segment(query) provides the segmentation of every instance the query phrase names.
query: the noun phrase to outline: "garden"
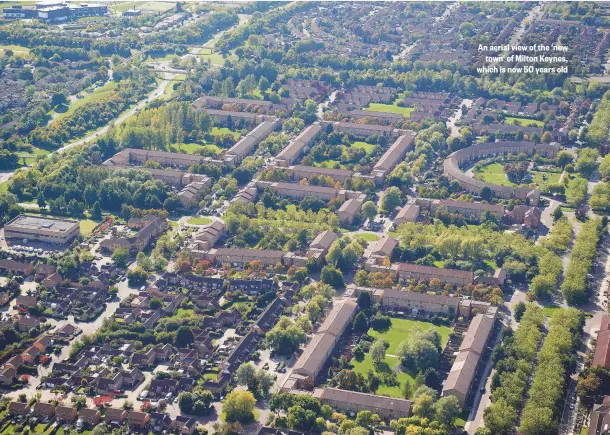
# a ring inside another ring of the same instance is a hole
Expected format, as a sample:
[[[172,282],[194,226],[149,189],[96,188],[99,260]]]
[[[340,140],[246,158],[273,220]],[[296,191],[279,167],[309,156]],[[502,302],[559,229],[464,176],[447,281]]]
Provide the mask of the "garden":
[[[515,160],[497,161],[490,160],[478,162],[473,169],[474,175],[476,179],[489,183],[506,186],[533,185],[540,188],[558,183],[561,175],[560,171],[553,167],[546,167],[543,169],[537,170],[530,167],[530,162],[526,160]]]
[[[414,366],[410,371],[405,371],[401,365],[400,348],[405,346],[404,341],[416,343],[420,333],[436,332],[440,338],[440,347],[443,348],[448,341],[451,328],[446,326],[439,326],[429,322],[397,318],[391,318],[391,326],[386,330],[369,329],[368,335],[376,341],[380,340],[388,344],[385,355],[385,359],[381,362],[377,363],[373,361],[372,352],[368,351],[360,361],[356,356],[350,361],[353,366],[353,371],[366,377],[370,369],[383,379],[375,393],[379,395],[402,398],[404,397],[405,382],[409,382],[414,387],[417,370]]]

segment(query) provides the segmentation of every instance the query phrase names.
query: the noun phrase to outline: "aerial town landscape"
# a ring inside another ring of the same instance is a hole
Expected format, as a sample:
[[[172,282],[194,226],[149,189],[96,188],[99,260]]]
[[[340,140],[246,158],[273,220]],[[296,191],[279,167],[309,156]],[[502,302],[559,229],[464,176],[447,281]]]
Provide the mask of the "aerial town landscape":
[[[111,434],[414,435],[609,435],[610,427],[610,233],[610,2],[233,2],[5,0],[0,7],[0,434],[91,435]],[[559,52],[535,57],[536,46]]]

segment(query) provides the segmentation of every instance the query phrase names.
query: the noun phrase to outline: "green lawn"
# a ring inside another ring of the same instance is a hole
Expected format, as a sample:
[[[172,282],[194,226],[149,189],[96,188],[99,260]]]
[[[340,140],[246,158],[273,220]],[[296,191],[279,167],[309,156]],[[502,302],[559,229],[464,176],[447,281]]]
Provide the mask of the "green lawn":
[[[532,181],[538,185],[542,185],[557,184],[561,175],[560,173],[549,172],[543,171],[531,171],[532,177]],[[543,176],[546,176],[546,180],[543,179]]]
[[[80,229],[81,234],[85,236],[91,233],[93,230],[98,224],[98,223],[92,220],[88,219],[84,219],[79,221]]]
[[[372,152],[375,147],[375,145],[366,143],[366,142],[361,141],[357,141],[351,144],[351,148],[360,149],[364,149],[367,154],[373,153]]]
[[[563,308],[559,306],[553,305],[548,305],[550,306],[543,307],[542,310],[543,314],[548,317],[552,317],[556,312],[562,310]]]
[[[505,119],[505,123],[508,124],[515,124],[517,121],[520,125],[524,126],[528,126],[532,125],[533,126],[541,127],[545,126],[543,122],[535,119],[526,118],[522,117],[506,117]]]
[[[413,332],[417,328],[424,330],[434,329],[438,332],[441,338],[441,346],[444,347],[448,340],[452,328],[445,326],[437,326],[432,323],[428,322],[406,319],[392,318],[392,325],[389,330],[381,333],[371,329],[369,330],[368,334],[377,339],[382,339],[390,344],[387,350],[387,354],[394,354],[399,344]]]
[[[354,238],[358,240],[363,240],[367,242],[372,242],[380,240],[380,236],[376,234],[372,233],[359,233],[355,235],[354,234]]]
[[[229,128],[225,127],[216,127],[216,126],[212,128],[211,133],[213,136],[217,135],[224,136],[222,135],[232,134],[236,140],[240,138],[241,137],[241,133],[237,131],[230,130]]]
[[[371,103],[368,107],[363,110],[368,111],[382,112],[403,114],[405,117],[409,117],[411,112],[416,109],[412,107],[400,107],[395,104],[391,104]]]
[[[119,12],[123,12],[129,9],[135,8],[144,11],[164,12],[174,7],[175,7],[175,3],[170,2],[152,1],[148,2],[136,1],[129,1],[131,2],[110,3],[110,7]]]
[[[443,347],[447,343],[451,328],[443,326],[437,326],[431,323],[405,319],[392,318],[392,326],[388,331],[381,333],[371,329],[367,332],[370,336],[387,341],[389,346],[384,364],[375,366],[368,352],[363,360],[359,362],[354,359],[350,360],[354,367],[353,370],[366,376],[368,369],[382,373],[387,373],[396,372],[396,377],[397,385],[381,385],[375,393],[379,395],[384,395],[392,397],[402,397],[402,389],[406,381],[408,381],[414,384],[414,378],[408,373],[398,370],[399,360],[395,355],[396,349],[400,343],[411,335],[415,328],[420,328],[426,330],[431,329],[435,329],[441,337],[441,343]]]
[[[206,225],[212,223],[212,219],[205,217],[191,217],[187,222],[192,225]]]
[[[30,53],[30,49],[26,47],[18,45],[12,45],[8,44],[10,45],[0,45],[0,51],[3,55],[6,50],[10,50],[16,53],[28,54]],[[5,7],[3,3],[1,7]]]
[[[516,186],[516,184],[512,182],[506,177],[503,164],[495,162],[487,165],[480,169],[475,169],[475,178],[485,182],[507,186]],[[532,178],[532,182],[538,185],[545,185],[558,183],[561,174],[547,171],[531,171]],[[546,180],[542,179],[545,175]]]
[[[210,64],[219,66],[223,66],[225,62],[225,58],[219,53],[203,53],[199,52],[196,56],[202,60],[207,60]],[[237,60],[237,56],[233,55],[228,55],[227,59],[232,61]],[[207,49],[203,51],[208,51]]]
[[[187,144],[180,144],[172,145],[171,148],[175,148],[176,152],[181,153],[192,154],[196,154],[199,150],[206,149],[212,151],[217,155],[223,151],[221,148],[214,144],[207,144],[203,145],[195,143],[189,143]]]
[[[475,178],[485,182],[490,183],[507,186],[517,186],[507,178],[505,174],[504,167],[501,163],[491,163],[478,170],[475,168]]]
[[[70,104],[67,111],[59,114],[56,120],[59,120],[67,116],[72,114],[78,108],[107,96],[114,92],[117,89],[118,83],[114,81],[110,81],[100,87],[98,87],[90,93],[85,91],[85,97],[78,99]]]

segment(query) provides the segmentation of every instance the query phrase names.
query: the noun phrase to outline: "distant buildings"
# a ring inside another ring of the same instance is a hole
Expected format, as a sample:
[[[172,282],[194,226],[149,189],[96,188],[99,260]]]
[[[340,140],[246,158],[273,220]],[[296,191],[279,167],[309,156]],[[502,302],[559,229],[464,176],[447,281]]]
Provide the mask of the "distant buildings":
[[[3,18],[8,19],[22,19],[33,18],[52,23],[62,22],[90,16],[105,16],[108,12],[108,8],[106,4],[70,3],[65,1],[51,0],[36,3],[35,7],[16,5],[2,9]]]
[[[78,221],[54,218],[24,215],[19,215],[5,225],[4,230],[4,237],[7,239],[25,239],[53,244],[66,244],[70,242],[79,235],[80,229]]]

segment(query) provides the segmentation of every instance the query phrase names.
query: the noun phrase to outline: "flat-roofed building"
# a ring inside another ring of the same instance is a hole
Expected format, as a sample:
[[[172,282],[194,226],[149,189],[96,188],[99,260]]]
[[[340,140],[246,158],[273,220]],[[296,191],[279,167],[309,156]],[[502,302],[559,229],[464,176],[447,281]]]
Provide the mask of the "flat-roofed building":
[[[78,221],[26,215],[19,215],[5,225],[4,230],[4,237],[7,239],[25,239],[54,244],[66,244],[70,242],[80,234],[80,227]]]
[[[356,414],[361,411],[367,410],[379,415],[386,419],[392,419],[405,418],[411,415],[412,402],[406,399],[394,398],[333,388],[319,388],[314,391],[313,396],[319,399],[322,403],[330,406],[334,409],[344,413],[352,413]]]

